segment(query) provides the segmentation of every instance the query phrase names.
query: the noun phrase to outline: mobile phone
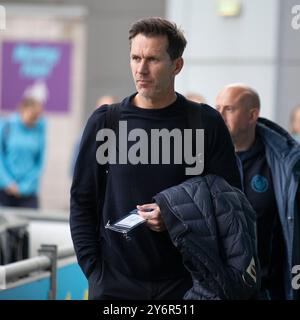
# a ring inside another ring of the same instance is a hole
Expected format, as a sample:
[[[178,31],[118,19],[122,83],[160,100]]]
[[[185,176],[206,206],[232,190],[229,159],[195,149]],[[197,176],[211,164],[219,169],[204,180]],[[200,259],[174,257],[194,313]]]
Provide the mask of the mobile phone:
[[[137,213],[138,209],[133,209],[135,210],[130,211],[130,213],[126,215],[112,224],[111,225],[109,220],[105,226],[105,228],[118,232],[122,233],[125,235],[141,224],[147,221]]]

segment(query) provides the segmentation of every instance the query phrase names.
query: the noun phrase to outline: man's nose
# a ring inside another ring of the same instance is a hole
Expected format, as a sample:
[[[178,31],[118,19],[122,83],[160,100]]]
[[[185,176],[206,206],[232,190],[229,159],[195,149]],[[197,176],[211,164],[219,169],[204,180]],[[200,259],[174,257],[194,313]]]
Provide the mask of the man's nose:
[[[148,68],[147,61],[145,60],[141,60],[138,67],[138,72],[142,74],[144,74],[148,72]]]

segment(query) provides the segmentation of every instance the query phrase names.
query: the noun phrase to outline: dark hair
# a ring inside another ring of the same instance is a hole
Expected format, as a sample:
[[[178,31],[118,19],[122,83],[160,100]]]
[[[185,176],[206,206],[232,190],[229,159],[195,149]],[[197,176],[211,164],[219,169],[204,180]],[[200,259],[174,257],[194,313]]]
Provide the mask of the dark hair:
[[[133,38],[139,34],[142,34],[149,37],[154,36],[167,36],[168,40],[168,46],[167,51],[171,59],[173,60],[179,57],[181,57],[186,46],[187,42],[184,36],[182,31],[176,26],[176,24],[169,21],[165,19],[158,17],[153,17],[149,18],[142,19],[134,23],[129,31],[129,37],[130,43]]]
[[[26,108],[35,106],[37,104],[41,104],[41,102],[33,98],[29,97],[24,97],[23,99],[22,97],[21,103],[20,101],[21,107]]]

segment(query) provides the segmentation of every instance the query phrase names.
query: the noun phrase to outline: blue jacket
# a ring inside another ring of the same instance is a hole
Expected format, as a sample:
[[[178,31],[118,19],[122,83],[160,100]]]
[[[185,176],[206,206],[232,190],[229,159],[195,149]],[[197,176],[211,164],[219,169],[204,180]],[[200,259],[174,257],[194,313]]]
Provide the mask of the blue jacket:
[[[184,264],[192,276],[193,286],[185,295],[184,299],[245,299],[254,298],[260,285],[259,265],[256,247],[255,213],[245,195],[239,190],[231,186],[221,177],[213,175],[207,175],[203,177],[195,177],[186,181],[179,185],[165,190],[154,197],[161,210],[162,216],[174,244],[179,250],[183,257]]]
[[[20,194],[24,196],[32,195],[38,192],[39,183],[44,161],[45,145],[45,120],[41,118],[33,127],[29,128],[24,125],[19,114],[15,113],[2,123],[0,130],[0,189],[4,189],[8,186],[13,183],[17,184]]]
[[[292,138],[288,132],[273,122],[263,118],[259,118],[256,129],[264,144],[266,153],[266,159],[272,173],[274,189],[280,220],[282,227],[285,244],[285,249],[287,258],[284,265],[285,291],[286,299],[296,299],[299,293],[293,290],[291,285],[293,276],[291,272],[293,265],[300,264],[300,226],[299,222],[300,198],[299,186],[300,168],[300,145]],[[242,168],[240,163],[239,166],[242,177]],[[298,190],[298,199],[296,198]]]

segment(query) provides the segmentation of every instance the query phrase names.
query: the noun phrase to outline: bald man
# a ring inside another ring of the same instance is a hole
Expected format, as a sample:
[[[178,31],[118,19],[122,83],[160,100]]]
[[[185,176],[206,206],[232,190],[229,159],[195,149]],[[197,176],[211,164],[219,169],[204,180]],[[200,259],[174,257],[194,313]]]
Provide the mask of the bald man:
[[[259,118],[260,108],[260,100],[256,91],[244,84],[232,84],[222,89],[216,99],[216,108],[221,114],[230,132],[234,144],[241,175],[244,191],[257,214],[257,243],[262,275],[262,281],[260,299],[297,299],[299,294],[292,286],[292,266],[300,264],[300,237],[299,214],[300,195],[299,188],[300,162],[300,148],[287,132],[276,124],[266,119]]]

